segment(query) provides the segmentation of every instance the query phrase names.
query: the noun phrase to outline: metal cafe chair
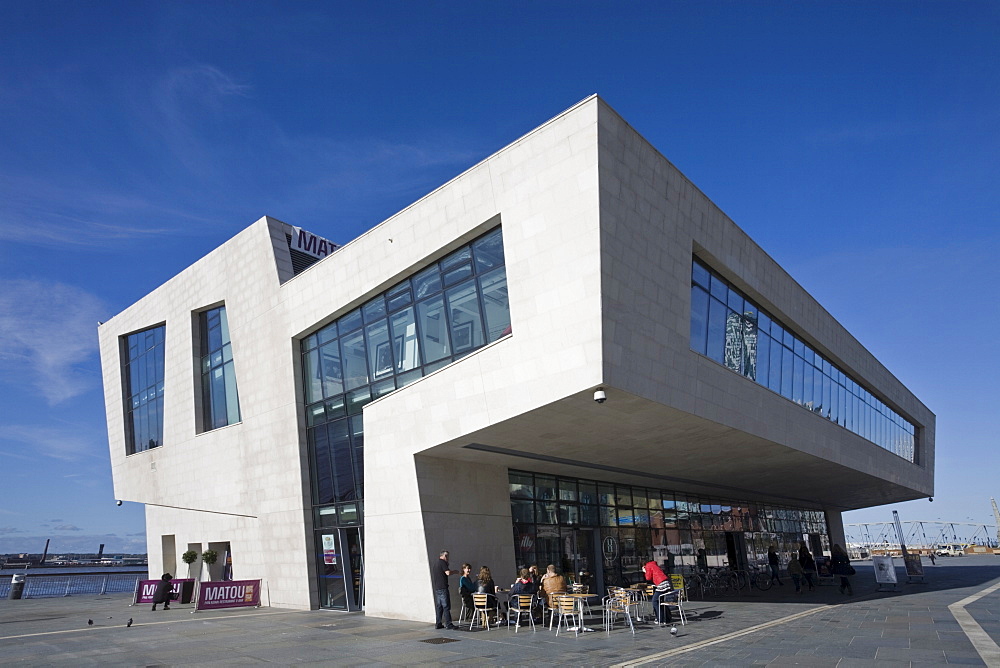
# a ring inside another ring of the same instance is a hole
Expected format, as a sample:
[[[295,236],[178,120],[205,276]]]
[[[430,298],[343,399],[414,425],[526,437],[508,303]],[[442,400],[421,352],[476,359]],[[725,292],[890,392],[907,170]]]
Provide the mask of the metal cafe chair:
[[[474,604],[474,608],[469,629],[471,631],[474,625],[479,622],[480,627],[485,626],[490,631],[489,615],[491,611],[496,612],[497,608],[495,602],[491,608],[489,601],[489,596],[486,594],[477,594],[472,594]]]
[[[533,615],[533,610],[535,602],[535,596],[530,594],[526,595],[511,595],[507,613],[508,624],[512,615],[516,615],[513,626],[516,634],[519,628],[520,617],[522,614],[526,615],[531,625],[533,632],[537,630],[535,626]]]
[[[605,630],[609,635],[618,616],[621,615],[627,622],[634,636],[635,628],[632,617],[633,607],[635,603],[626,590],[619,589],[604,599],[604,616]]]
[[[545,615],[549,613],[549,630],[551,630],[553,625],[556,614],[558,614],[558,609],[555,602],[558,597],[566,593],[565,591],[550,592],[544,602],[542,621],[544,627],[545,623]]]
[[[582,620],[577,620],[578,608],[576,598],[566,595],[554,596],[555,609],[559,615],[559,622],[555,629],[557,637],[564,621],[568,619],[574,623],[571,628],[568,621],[567,623],[567,630],[573,628],[575,637],[577,636],[582,625]]]
[[[684,604],[681,598],[680,592],[678,590],[674,590],[660,597],[658,604],[661,608],[665,607],[669,609],[671,607],[677,608],[678,614],[681,620],[681,625],[686,625],[686,618],[684,610]]]

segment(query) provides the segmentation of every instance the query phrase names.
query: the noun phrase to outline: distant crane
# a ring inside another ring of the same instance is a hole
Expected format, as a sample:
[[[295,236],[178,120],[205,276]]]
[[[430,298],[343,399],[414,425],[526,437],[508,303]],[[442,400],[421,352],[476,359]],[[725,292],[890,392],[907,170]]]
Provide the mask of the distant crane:
[[[991,496],[991,502],[997,526],[997,537],[998,545],[1000,545],[1000,510],[995,499]]]

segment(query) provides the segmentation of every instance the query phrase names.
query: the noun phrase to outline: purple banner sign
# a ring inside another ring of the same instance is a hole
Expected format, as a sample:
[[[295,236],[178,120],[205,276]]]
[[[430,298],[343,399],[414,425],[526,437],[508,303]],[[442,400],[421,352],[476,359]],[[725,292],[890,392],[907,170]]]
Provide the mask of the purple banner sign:
[[[152,603],[156,588],[160,580],[142,580],[138,582],[135,594],[134,604],[143,604]],[[173,579],[171,582],[172,586],[171,590],[172,598],[180,598],[182,591],[183,583],[189,582],[193,582],[193,579]]]
[[[254,607],[260,605],[260,580],[244,580],[242,581],[226,581],[202,582],[200,586],[196,610],[208,610],[237,607]]]

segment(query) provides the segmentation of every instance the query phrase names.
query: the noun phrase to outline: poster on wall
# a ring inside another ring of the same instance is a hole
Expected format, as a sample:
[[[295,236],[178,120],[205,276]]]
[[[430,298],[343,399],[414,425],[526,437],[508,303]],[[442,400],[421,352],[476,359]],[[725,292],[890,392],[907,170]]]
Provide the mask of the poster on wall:
[[[209,610],[238,607],[260,607],[260,580],[245,580],[237,581],[201,582],[196,608],[198,610]]]
[[[152,603],[156,588],[160,580],[140,580],[137,584],[134,596],[133,604],[150,604]],[[193,583],[194,579],[186,579],[178,578],[171,580],[171,593],[173,598],[180,599],[183,589],[184,583]]]
[[[322,534],[322,540],[323,560],[325,565],[337,565],[337,557],[334,534]]]

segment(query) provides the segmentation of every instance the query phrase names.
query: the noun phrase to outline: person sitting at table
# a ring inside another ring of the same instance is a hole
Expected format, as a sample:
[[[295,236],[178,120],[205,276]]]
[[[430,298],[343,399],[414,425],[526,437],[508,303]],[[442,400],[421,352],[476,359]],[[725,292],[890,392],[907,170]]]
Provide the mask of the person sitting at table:
[[[519,577],[512,586],[510,590],[511,596],[528,596],[538,593],[538,585],[530,579],[530,571],[526,568],[522,568],[519,573]],[[532,611],[532,615],[537,622],[539,616],[537,607]],[[536,606],[540,605],[536,602]]]
[[[492,578],[490,569],[485,565],[480,568],[477,584],[477,593],[483,594],[487,594],[487,609],[496,609],[499,617],[498,601],[496,596],[497,588]]]
[[[557,572],[555,566],[551,564],[547,566],[546,574],[542,575],[540,584],[539,595],[550,608],[549,595],[556,593],[563,593],[567,591],[568,586],[565,577]]]
[[[529,573],[529,577],[536,586],[540,586],[541,578],[536,564],[531,564],[528,568]]]
[[[670,578],[666,575],[654,561],[650,559],[642,568],[644,576],[647,581],[651,581],[654,585],[654,590],[651,601],[651,604],[656,616],[656,624],[670,624],[672,620],[669,606],[661,607],[660,604],[662,598],[672,596],[672,586]]]
[[[466,609],[471,613],[474,608],[474,603],[472,598],[472,594],[477,592],[478,586],[471,576],[472,566],[468,563],[463,563],[461,569],[461,575],[459,584],[460,588],[460,595]]]
[[[522,568],[519,573],[519,577],[512,586],[510,591],[511,595],[529,595],[536,594],[538,590],[538,585],[531,580],[528,568]]]

